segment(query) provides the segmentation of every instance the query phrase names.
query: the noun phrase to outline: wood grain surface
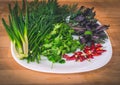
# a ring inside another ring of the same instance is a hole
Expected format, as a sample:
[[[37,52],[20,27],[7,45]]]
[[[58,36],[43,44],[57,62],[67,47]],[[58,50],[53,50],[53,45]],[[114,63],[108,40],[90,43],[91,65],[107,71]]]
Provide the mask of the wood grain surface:
[[[120,85],[120,26],[120,7],[119,3],[113,2],[102,3],[94,2],[77,2],[80,6],[83,5],[87,6],[88,7],[95,7],[97,14],[96,16],[102,24],[110,24],[110,29],[107,31],[108,33],[112,44],[113,52],[112,58],[108,64],[101,68],[96,70],[84,73],[68,74],[53,74],[38,72],[32,71],[25,68],[16,63],[11,54],[10,45],[10,41],[6,32],[2,24],[1,19],[3,17],[7,19],[8,12],[7,5],[9,3],[13,3],[11,2],[0,2],[0,85]],[[61,4],[66,3],[71,4],[74,2],[67,1],[69,2],[65,1],[64,2],[60,1]],[[72,68],[73,67],[69,68],[72,69]]]

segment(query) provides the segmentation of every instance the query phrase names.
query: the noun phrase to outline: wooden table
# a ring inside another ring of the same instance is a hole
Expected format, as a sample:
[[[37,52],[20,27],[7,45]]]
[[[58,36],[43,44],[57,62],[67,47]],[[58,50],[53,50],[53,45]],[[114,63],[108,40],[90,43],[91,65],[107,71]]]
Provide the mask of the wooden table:
[[[63,84],[68,85],[90,85],[120,85],[120,26],[120,7],[119,3],[106,3],[88,2],[82,2],[78,4],[80,5],[84,5],[88,7],[95,7],[96,13],[97,11],[97,16],[96,16],[100,21],[102,23],[106,24],[110,24],[110,29],[107,31],[110,37],[110,39],[112,43],[113,51],[113,55],[111,60],[108,64],[101,68],[100,69],[89,72],[84,73],[68,74],[63,74],[65,75],[59,74],[53,74],[38,72],[32,71],[25,68],[16,63],[11,54],[10,47],[10,41],[4,28],[2,24],[1,19],[2,17],[7,18],[8,12],[7,6],[8,2],[0,2],[0,85],[42,85],[46,84],[51,85],[59,85]],[[65,2],[63,3],[68,3],[71,4],[71,2]],[[62,3],[64,2],[60,2]]]

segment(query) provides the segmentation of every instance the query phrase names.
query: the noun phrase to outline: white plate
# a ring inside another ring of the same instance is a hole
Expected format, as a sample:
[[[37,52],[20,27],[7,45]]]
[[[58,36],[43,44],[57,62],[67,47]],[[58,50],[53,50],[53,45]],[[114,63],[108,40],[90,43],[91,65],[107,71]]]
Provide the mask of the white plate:
[[[103,44],[104,49],[106,50],[108,50],[101,55],[102,56],[94,57],[94,59],[91,59],[91,62],[87,61],[87,60],[82,62],[68,61],[67,60],[65,64],[60,64],[56,63],[58,64],[53,64],[53,66],[52,68],[52,63],[47,60],[46,58],[42,57],[42,59],[40,63],[41,64],[37,64],[36,62],[27,63],[27,60],[20,60],[16,57],[15,52],[15,50],[12,44],[11,45],[11,49],[12,55],[16,62],[22,66],[31,70],[42,72],[53,73],[76,73],[85,72],[97,69],[104,66],[105,65],[109,62],[112,56],[112,49],[111,44],[109,38],[108,38],[105,43],[106,44]]]

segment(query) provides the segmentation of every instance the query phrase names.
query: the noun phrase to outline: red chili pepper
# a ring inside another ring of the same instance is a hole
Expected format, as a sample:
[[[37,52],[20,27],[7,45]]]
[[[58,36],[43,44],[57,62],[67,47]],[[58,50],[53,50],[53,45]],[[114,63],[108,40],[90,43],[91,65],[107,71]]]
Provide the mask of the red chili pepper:
[[[93,55],[87,55],[87,57],[93,59]]]
[[[68,58],[69,56],[65,54],[64,53],[63,58]]]
[[[75,60],[76,59],[74,55],[73,56],[69,56],[65,54],[64,53],[63,58],[65,58],[67,60]]]
[[[85,60],[86,59],[85,56],[80,55],[79,57],[78,55],[78,59],[77,57],[76,61],[80,61],[81,62]]]
[[[81,55],[83,53],[79,51],[74,53],[76,55]]]
[[[73,60],[77,59],[73,56],[66,59],[67,60]]]
[[[81,62],[85,60],[83,57],[80,57],[79,59]]]
[[[102,47],[102,45],[100,44],[96,44],[96,47]]]
[[[103,53],[103,50],[97,50],[96,53]]]
[[[91,48],[88,46],[85,47],[86,50],[90,50]]]
[[[83,52],[80,51],[76,52],[71,56],[65,55],[67,54],[63,55],[63,59],[64,58],[67,60],[73,60],[82,62],[83,61],[88,59],[92,59],[95,57],[93,56],[98,56],[102,54],[102,53],[106,51],[107,50],[103,50],[102,47],[102,45],[100,44],[94,44],[93,42],[91,46],[86,46],[83,51]]]
[[[97,56],[101,55],[101,53],[94,53],[93,56]]]

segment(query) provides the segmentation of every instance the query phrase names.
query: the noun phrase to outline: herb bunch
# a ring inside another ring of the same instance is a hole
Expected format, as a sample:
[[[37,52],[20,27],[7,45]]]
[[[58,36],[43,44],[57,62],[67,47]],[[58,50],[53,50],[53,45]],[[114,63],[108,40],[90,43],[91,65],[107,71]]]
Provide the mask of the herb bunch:
[[[70,53],[75,52],[78,47],[80,46],[80,42],[77,40],[73,39],[72,34],[74,31],[68,24],[63,23],[59,23],[54,25],[54,29],[48,34],[44,40],[43,45],[41,47],[42,55],[46,56],[50,61],[54,63],[57,62],[62,63],[66,62],[62,59],[61,55],[62,56],[66,53]]]
[[[97,43],[104,43],[106,38],[107,38],[107,36],[105,32],[104,32],[107,28],[108,30],[109,25],[101,25],[99,24],[97,19],[95,17],[96,14],[93,7],[91,8],[87,8],[83,6],[81,6],[80,9],[78,9],[75,13],[71,14],[69,18],[69,22],[67,21],[68,22],[70,26],[72,26],[75,31],[75,34],[79,36],[79,39],[82,44],[90,46],[92,43],[92,42]]]
[[[16,52],[16,56],[20,59],[22,59],[28,57],[28,35],[27,37],[28,33],[28,13],[27,6],[24,8],[25,12],[24,14],[23,12],[23,8],[21,9],[16,1],[14,8],[13,6],[13,9],[9,3],[9,9],[10,15],[8,16],[9,22],[9,24],[6,23],[3,17],[2,20],[2,21],[5,28],[9,36],[10,40],[11,40],[13,45],[14,45]],[[24,7],[24,4],[21,6]],[[25,3],[24,0],[23,3]]]
[[[47,1],[43,0],[39,2],[40,1],[37,0],[30,2],[28,5],[29,21],[28,19],[29,25],[28,31],[29,35],[28,33],[29,50],[29,54],[28,59],[27,57],[28,62],[32,62],[37,61],[39,63],[42,52],[41,49],[42,48],[44,44],[43,43],[45,39],[46,41],[46,36],[49,36],[49,33],[54,30],[54,24],[59,23],[60,23],[64,22],[66,17],[71,13],[73,8],[75,8],[75,5],[71,6],[71,8],[69,8],[69,5],[65,5],[61,6],[58,4],[57,0],[49,0]],[[58,60],[54,61],[51,62],[58,62]],[[53,57],[53,61],[55,58],[56,57]],[[60,56],[58,59],[61,60]],[[45,48],[44,50],[46,50]]]

